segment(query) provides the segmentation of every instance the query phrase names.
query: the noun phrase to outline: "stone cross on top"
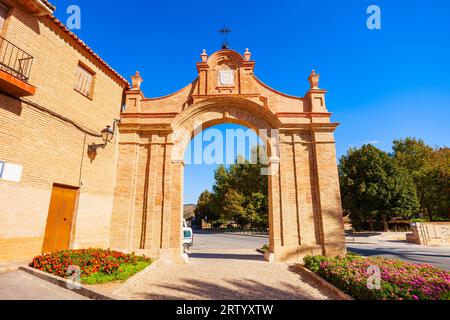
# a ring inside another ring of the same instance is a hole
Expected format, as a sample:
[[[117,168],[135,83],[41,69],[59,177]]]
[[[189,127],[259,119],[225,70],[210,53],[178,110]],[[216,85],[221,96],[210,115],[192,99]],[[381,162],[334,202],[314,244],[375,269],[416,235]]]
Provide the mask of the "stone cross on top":
[[[222,34],[223,38],[222,49],[229,49],[228,35],[232,32],[232,30],[225,26],[217,31],[221,34]]]

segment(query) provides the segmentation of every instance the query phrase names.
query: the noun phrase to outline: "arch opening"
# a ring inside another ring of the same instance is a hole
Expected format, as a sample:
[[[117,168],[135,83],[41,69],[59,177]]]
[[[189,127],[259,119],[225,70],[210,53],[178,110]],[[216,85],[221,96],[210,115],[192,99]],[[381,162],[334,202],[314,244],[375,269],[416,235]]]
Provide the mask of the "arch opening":
[[[195,235],[189,255],[194,258],[198,257],[207,258],[223,258],[229,256],[237,256],[241,259],[262,260],[263,256],[254,251],[269,245],[269,180],[266,173],[270,153],[265,140],[253,129],[242,125],[240,121],[228,121],[224,120],[220,124],[208,123],[201,132],[195,132],[185,151],[184,160],[184,219],[188,220],[188,227],[192,228]],[[189,239],[184,239],[182,244],[186,245]]]

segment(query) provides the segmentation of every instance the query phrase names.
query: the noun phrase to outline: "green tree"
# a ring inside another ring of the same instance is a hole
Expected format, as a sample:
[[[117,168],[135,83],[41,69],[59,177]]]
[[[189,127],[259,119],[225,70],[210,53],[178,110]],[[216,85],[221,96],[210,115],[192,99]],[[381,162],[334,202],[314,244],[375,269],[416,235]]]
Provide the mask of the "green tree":
[[[252,194],[250,198],[247,198],[246,206],[247,208],[249,220],[251,227],[266,227],[269,225],[268,204],[268,197],[266,193],[257,192]]]
[[[268,177],[262,174],[262,170],[267,160],[267,151],[265,147],[255,146],[251,152],[251,162],[247,161],[242,157],[238,157],[235,163],[228,168],[222,165],[217,168],[215,172],[215,183],[213,187],[213,192],[209,195],[202,194],[202,208],[207,208],[209,221],[217,225],[221,225],[232,220],[243,226],[250,225],[253,227],[267,227],[268,223]]]
[[[242,158],[239,159],[240,161],[230,167],[228,171],[229,175],[230,186],[244,196],[244,201],[243,206],[246,210],[244,222],[252,227],[268,227],[268,176],[263,174],[263,170],[267,162],[267,151],[265,147],[259,145],[252,148],[251,153],[251,162],[246,161]]]
[[[424,192],[424,199],[427,206],[434,216],[438,216],[440,220],[450,221],[450,148],[445,147],[434,151],[432,160],[426,174],[428,187]]]
[[[225,204],[225,196],[230,188],[230,177],[228,171],[225,166],[221,165],[216,169],[215,174],[215,184],[214,184],[209,207],[211,211],[211,217],[210,221],[213,222],[215,221],[215,224],[219,225],[226,221],[226,220],[223,214],[223,208]]]
[[[205,190],[200,196],[196,207],[194,211],[195,215],[196,221],[201,221],[205,219],[214,219],[214,213],[211,209],[211,205],[212,197],[211,193],[207,190]]]
[[[228,221],[234,221],[241,225],[244,225],[248,223],[247,211],[244,207],[244,203],[245,199],[243,195],[233,189],[227,191],[224,197],[223,217]]]
[[[359,149],[351,149],[346,156],[343,156],[340,161],[339,169],[344,211],[349,214],[355,228],[361,228],[367,221],[372,229],[374,220],[381,223],[384,230],[388,231],[389,227],[388,223],[391,218],[396,217],[409,217],[415,213],[418,207],[418,201],[415,186],[407,171],[398,166],[394,160],[386,153],[371,145],[366,145]]]
[[[413,179],[416,187],[418,196],[420,201],[421,213],[427,215],[430,221],[434,221],[436,218],[443,219],[449,219],[450,201],[449,183],[450,161],[449,148],[434,149],[427,145],[423,140],[419,140],[412,138],[405,138],[407,139],[394,141],[394,158],[399,166],[403,167]]]

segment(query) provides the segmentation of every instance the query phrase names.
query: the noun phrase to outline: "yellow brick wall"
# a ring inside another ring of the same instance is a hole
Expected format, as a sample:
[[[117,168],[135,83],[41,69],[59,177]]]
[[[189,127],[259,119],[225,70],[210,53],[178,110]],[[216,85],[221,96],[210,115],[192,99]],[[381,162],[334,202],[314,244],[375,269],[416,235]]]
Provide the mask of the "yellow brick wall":
[[[90,131],[98,133],[108,125],[112,125],[114,118],[119,118],[123,94],[123,85],[116,79],[96,60],[88,55],[85,49],[76,46],[71,38],[59,29],[46,17],[39,18],[30,16],[16,8],[12,8],[2,31],[2,36],[34,57],[29,83],[37,88],[36,94],[19,101],[0,92],[0,160],[23,166],[22,180],[18,183],[8,182],[0,180],[0,261],[29,258],[40,253],[45,230],[52,187],[54,183],[80,187],[80,192],[75,219],[75,232],[70,245],[75,248],[84,247],[108,247],[111,215],[117,156],[117,135],[112,143],[104,149],[100,149],[95,160],[91,161],[87,155],[87,144],[102,143],[101,138],[90,136],[71,124],[34,107],[34,104],[47,108],[81,125]],[[93,99],[88,99],[74,90],[75,73],[79,60],[95,72],[95,86]]]

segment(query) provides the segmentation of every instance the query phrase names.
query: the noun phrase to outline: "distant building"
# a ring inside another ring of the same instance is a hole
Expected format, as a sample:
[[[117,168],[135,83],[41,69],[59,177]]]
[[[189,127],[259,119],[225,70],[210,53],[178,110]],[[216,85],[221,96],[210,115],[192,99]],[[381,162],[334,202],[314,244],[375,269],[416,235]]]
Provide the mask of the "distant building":
[[[187,222],[190,228],[193,224],[193,220],[195,220],[195,210],[197,206],[193,204],[187,204],[189,205],[184,205],[184,218]]]

